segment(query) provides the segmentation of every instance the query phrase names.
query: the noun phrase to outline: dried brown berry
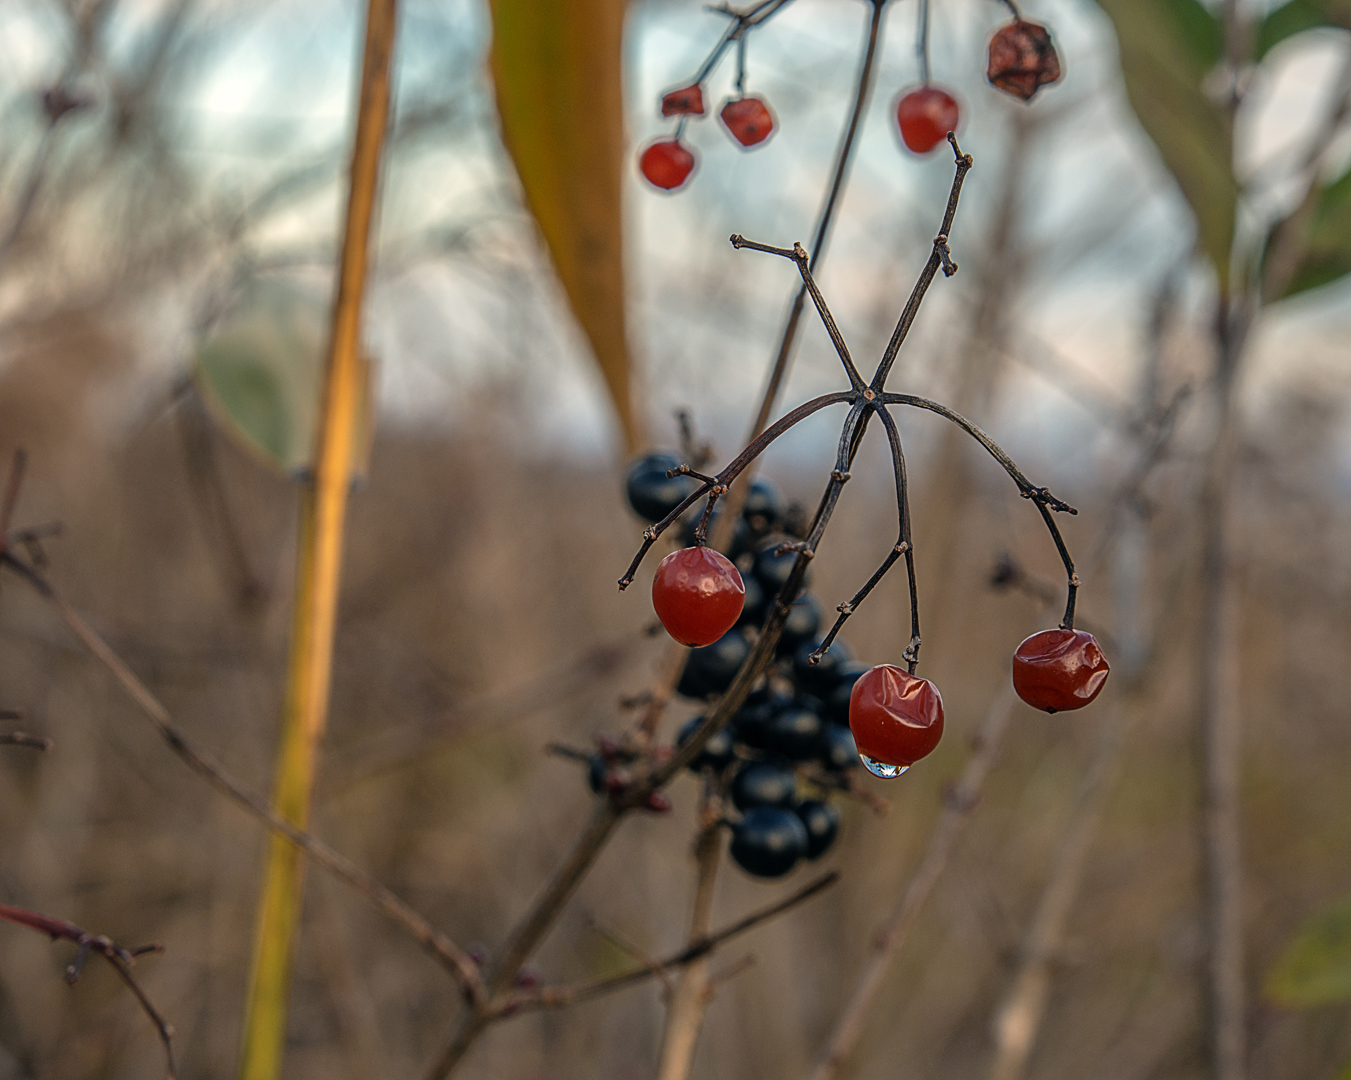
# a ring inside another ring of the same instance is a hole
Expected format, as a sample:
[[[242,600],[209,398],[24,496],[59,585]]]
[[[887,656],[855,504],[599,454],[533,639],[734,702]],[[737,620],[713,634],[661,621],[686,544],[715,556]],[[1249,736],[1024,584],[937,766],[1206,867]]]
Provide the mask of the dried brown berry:
[[[1025,101],[1030,100],[1041,86],[1059,81],[1061,73],[1059,59],[1048,30],[1043,26],[1018,19],[1000,28],[990,40],[987,79],[996,87]]]

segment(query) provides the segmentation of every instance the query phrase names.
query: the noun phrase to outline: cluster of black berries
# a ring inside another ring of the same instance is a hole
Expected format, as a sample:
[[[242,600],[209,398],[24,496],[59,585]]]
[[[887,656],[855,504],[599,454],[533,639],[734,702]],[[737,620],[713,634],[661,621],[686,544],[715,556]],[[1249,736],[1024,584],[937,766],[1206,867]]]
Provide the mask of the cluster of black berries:
[[[821,642],[821,611],[815,599],[805,589],[794,602],[778,642],[776,662],[727,727],[711,738],[689,767],[696,772],[710,771],[724,782],[740,818],[732,823],[731,857],[744,869],[755,876],[776,877],[788,873],[801,858],[816,858],[830,847],[838,829],[839,811],[827,798],[830,791],[848,788],[846,773],[860,764],[848,720],[852,685],[870,666],[855,662],[849,648],[837,639],[815,665],[807,659]],[[685,698],[704,699],[726,692],[750,652],[753,639],[793,567],[803,515],[786,505],[773,485],[758,479],[751,486],[728,554],[742,575],[746,600],[739,622],[714,644],[692,650],[676,691]],[[626,486],[629,503],[637,514],[650,522],[660,521],[688,495],[696,482],[687,476],[667,477],[681,462],[673,456],[652,453],[630,468]],[[683,727],[677,741],[683,745],[703,719],[697,716]],[[698,514],[683,524],[691,541]]]

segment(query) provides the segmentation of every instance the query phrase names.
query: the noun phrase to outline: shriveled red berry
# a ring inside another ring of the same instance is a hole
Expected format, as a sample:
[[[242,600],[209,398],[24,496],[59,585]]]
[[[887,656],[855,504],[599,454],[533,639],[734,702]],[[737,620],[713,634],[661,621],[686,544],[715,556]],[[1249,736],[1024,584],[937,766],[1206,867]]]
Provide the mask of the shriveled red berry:
[[[655,141],[647,146],[640,155],[639,164],[640,170],[649,183],[664,190],[673,190],[683,185],[695,167],[696,160],[694,154],[677,139]]]
[[[656,613],[670,635],[680,643],[689,646],[707,646],[717,641],[735,625],[743,607],[745,591],[741,576],[733,563],[715,550],[705,547],[691,547],[670,554],[659,564],[653,583],[653,603]]]
[[[699,83],[669,91],[664,94],[661,103],[661,114],[666,117],[677,115],[705,115],[702,87]]]
[[[898,776],[912,764],[930,753],[939,743],[943,729],[943,706],[938,690],[932,683],[893,665],[879,665],[862,674],[853,685],[849,707],[849,723],[862,763],[876,775],[888,778]]]
[[[720,118],[731,135],[746,147],[756,146],[766,140],[776,128],[774,118],[764,99],[754,96],[726,101],[720,113]]]
[[[1107,680],[1110,668],[1095,638],[1086,632],[1057,628],[1036,633],[1025,639],[1016,650],[1012,661],[1013,682],[1016,692],[1027,704],[1050,713],[1082,708],[1094,700]]]
[[[998,29],[990,41],[987,72],[987,79],[996,87],[1025,101],[1030,100],[1041,86],[1056,82],[1061,76],[1060,62],[1049,32],[1044,26],[1018,19]]]
[[[907,148],[918,154],[928,153],[945,140],[947,133],[956,130],[960,116],[958,101],[949,93],[935,86],[925,85],[903,93],[897,100],[896,117],[902,139]]]

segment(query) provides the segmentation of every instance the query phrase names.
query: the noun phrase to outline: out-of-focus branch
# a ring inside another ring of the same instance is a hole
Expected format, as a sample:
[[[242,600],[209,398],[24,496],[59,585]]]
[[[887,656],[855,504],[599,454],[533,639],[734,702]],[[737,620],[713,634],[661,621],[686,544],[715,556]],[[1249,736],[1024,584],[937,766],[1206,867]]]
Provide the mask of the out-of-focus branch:
[[[89,652],[111,672],[126,695],[151,722],[175,756],[247,812],[287,838],[402,927],[459,980],[470,995],[481,993],[482,980],[476,964],[463,950],[387,888],[329,846],[275,814],[266,801],[209,759],[174,723],[171,714],[99,634],[62,598],[36,569],[8,552],[0,556],[2,564],[14,570],[50,603]]]
[[[686,965],[681,972],[668,1006],[657,1071],[657,1080],[683,1080],[690,1074],[695,1050],[710,996],[710,983],[707,959],[701,958]],[[689,939],[691,944],[708,935],[711,927],[713,895],[721,856],[722,827],[720,794],[712,789],[714,782],[710,776],[705,782],[699,813],[700,828],[695,847],[697,874]]]
[[[943,808],[931,834],[926,852],[897,907],[879,926],[873,937],[873,950],[860,979],[840,1015],[811,1074],[811,1080],[833,1080],[860,1039],[864,1023],[895,958],[944,868],[981,794],[987,776],[997,757],[1004,732],[1017,700],[1011,686],[1005,687],[991,704],[973,751],[957,783],[947,791]]]
[[[138,957],[151,953],[163,952],[163,946],[156,944],[129,949],[119,946],[106,936],[92,934],[67,921],[10,905],[0,904],[0,919],[47,934],[54,940],[67,940],[76,944],[79,951],[65,973],[66,982],[73,985],[78,979],[87,956],[92,952],[104,957],[133,995],[155,1029],[164,1051],[168,1080],[176,1080],[176,1071],[171,1040],[172,1028],[154,1006],[131,974],[130,968]]]
[[[1018,971],[994,1018],[995,1053],[989,1080],[1022,1080],[1045,1011],[1051,982],[1051,965],[1059,951],[1069,913],[1072,907],[1106,798],[1119,767],[1119,749],[1125,737],[1129,709],[1118,699],[1096,719],[1100,726],[1099,740],[1090,768],[1083,779],[1072,814],[1070,829],[1062,840],[1021,950]]]

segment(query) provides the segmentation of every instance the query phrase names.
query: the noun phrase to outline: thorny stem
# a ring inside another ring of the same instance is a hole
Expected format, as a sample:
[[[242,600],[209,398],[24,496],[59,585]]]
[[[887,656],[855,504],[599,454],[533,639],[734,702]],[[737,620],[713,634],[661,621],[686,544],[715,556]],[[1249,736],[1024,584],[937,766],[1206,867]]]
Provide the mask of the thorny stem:
[[[154,726],[175,755],[243,809],[268,825],[273,831],[284,836],[406,930],[463,984],[466,994],[475,999],[482,993],[482,980],[475,962],[445,935],[391,891],[334,849],[274,813],[266,800],[212,762],[174,723],[171,714],[108,644],[55,590],[37,570],[8,552],[0,554],[0,562],[17,572],[55,609],[88,651],[114,675],[122,689]]]
[[[172,1028],[157,1010],[128,970],[138,956],[163,952],[163,946],[156,944],[129,949],[119,946],[106,936],[94,935],[67,921],[10,905],[0,904],[0,919],[47,934],[54,940],[67,940],[77,944],[78,954],[66,971],[66,981],[72,985],[78,980],[85,959],[91,951],[105,958],[135,997],[142,1010],[155,1028],[164,1052],[168,1080],[176,1080],[176,1070],[171,1041]]]

